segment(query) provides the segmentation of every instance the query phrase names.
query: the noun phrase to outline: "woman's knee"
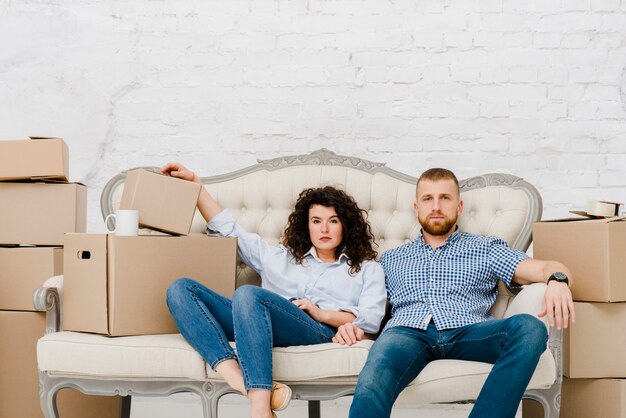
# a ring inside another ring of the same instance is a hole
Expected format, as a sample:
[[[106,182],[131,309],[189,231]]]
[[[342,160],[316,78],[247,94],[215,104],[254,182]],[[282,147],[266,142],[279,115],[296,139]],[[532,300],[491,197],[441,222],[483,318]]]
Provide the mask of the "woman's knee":
[[[166,299],[168,306],[181,303],[186,297],[189,291],[197,282],[191,279],[187,278],[179,278],[172,283],[168,288],[166,292]]]
[[[259,299],[263,291],[263,288],[253,285],[243,285],[236,289],[233,295],[233,304],[245,304],[252,303]]]

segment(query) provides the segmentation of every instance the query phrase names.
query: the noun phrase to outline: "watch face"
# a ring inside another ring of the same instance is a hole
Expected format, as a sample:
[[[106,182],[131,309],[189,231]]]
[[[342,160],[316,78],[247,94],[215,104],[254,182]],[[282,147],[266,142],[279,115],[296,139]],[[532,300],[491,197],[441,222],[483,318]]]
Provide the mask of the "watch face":
[[[561,272],[555,272],[554,274],[553,272],[553,276],[557,281],[561,282],[562,281],[567,281],[568,279],[567,275]]]

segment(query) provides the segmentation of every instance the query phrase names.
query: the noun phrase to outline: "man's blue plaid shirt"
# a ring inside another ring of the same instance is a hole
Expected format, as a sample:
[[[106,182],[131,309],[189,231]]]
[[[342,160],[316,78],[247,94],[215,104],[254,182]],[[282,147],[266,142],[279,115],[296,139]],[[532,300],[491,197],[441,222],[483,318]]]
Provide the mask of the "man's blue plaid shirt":
[[[384,330],[397,326],[425,329],[432,318],[438,330],[456,328],[490,319],[490,310],[496,298],[498,279],[510,286],[516,267],[528,257],[524,252],[510,248],[504,240],[491,236],[479,236],[457,230],[446,240],[445,244],[435,250],[423,240],[423,236],[399,247],[385,252],[380,260],[385,272],[388,295],[392,306],[392,317],[386,325]]]

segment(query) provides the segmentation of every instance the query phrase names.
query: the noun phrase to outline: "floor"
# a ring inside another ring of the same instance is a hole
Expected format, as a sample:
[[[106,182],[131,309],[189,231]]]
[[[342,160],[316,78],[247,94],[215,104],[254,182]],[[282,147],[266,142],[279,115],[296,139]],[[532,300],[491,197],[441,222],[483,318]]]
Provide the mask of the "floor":
[[[188,394],[178,394],[163,398],[146,398],[134,397],[131,412],[131,418],[202,418],[202,413],[200,401],[196,395]],[[468,416],[472,405],[434,405],[422,407],[418,409],[404,409],[396,408],[392,414],[392,418],[436,418],[464,418]],[[227,395],[220,400],[219,418],[235,418],[246,417],[248,413],[247,404],[242,397],[235,395]],[[321,411],[321,418],[340,418],[347,417],[351,398],[346,397],[338,400],[322,402]],[[278,418],[307,418],[307,403],[303,401],[292,401],[287,409],[278,413]],[[522,418],[519,410],[516,418]]]

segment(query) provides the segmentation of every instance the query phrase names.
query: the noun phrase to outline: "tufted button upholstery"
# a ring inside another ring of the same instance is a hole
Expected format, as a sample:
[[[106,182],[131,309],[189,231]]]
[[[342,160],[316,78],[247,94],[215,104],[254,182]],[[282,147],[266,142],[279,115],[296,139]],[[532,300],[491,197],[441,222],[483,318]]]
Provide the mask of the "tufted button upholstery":
[[[300,192],[305,188],[329,185],[339,187],[354,197],[360,207],[366,211],[375,237],[379,255],[386,250],[396,247],[416,238],[420,232],[420,226],[415,217],[413,207],[415,196],[415,179],[403,181],[381,172],[371,173],[347,166],[301,165],[272,171],[266,170],[257,171],[228,180],[215,183],[206,182],[205,187],[223,207],[229,209],[240,224],[249,231],[258,233],[271,244],[279,244],[289,214],[292,210]],[[514,244],[527,218],[530,205],[528,195],[522,191],[505,186],[490,186],[461,192],[464,203],[464,215],[460,216],[459,224],[462,230],[481,235],[496,235],[506,240],[510,245]],[[237,286],[260,283],[258,275],[248,267],[238,264]],[[192,232],[205,233],[205,222],[197,211],[192,226]],[[114,192],[112,198],[114,208],[119,207],[122,185]]]

